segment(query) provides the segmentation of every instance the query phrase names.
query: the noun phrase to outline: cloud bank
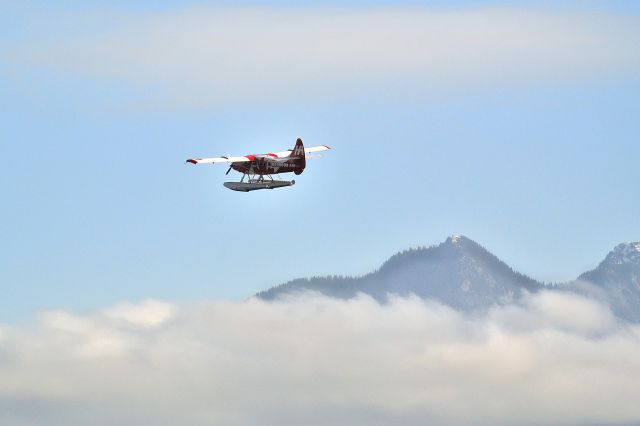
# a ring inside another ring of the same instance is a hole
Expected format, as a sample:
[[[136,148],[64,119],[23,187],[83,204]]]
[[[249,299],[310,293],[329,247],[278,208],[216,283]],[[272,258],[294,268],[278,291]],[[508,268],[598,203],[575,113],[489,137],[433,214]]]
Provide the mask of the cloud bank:
[[[96,30],[89,29],[81,16],[52,16],[61,29],[12,47],[13,62],[35,69],[46,69],[84,78],[94,78],[147,88],[147,95],[178,103],[207,104],[337,98],[352,94],[382,94],[386,96],[404,96],[442,88],[463,90],[499,84],[523,84],[617,77],[636,74],[640,68],[640,22],[637,18],[584,13],[512,8],[460,8],[449,10],[414,7],[340,8],[312,7],[282,8],[200,6],[155,13],[120,13],[101,21]]]
[[[0,424],[95,425],[204,425],[303,424],[307,425],[436,424],[595,424],[640,421],[637,386],[640,375],[640,327],[618,322],[604,305],[574,295],[542,292],[510,307],[498,307],[483,315],[466,315],[434,302],[410,298],[396,298],[384,306],[365,296],[346,301],[308,294],[272,303],[253,299],[243,302],[210,301],[181,305],[149,300],[139,304],[125,304],[82,315],[63,311],[45,312],[34,326],[5,326],[0,329]]]

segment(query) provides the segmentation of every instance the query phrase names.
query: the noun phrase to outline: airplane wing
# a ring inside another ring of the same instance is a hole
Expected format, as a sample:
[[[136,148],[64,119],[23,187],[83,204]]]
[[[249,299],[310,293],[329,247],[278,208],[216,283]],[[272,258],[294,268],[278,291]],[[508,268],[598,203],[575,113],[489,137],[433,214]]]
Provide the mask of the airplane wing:
[[[203,158],[187,159],[186,162],[194,164],[205,164],[226,163],[249,162],[253,160],[249,157],[243,156],[223,156],[221,157]]]
[[[311,153],[323,151],[332,149],[328,146],[324,145],[319,146],[305,147],[305,155]],[[280,158],[290,156],[292,150],[290,149],[285,151],[275,153],[276,156]]]

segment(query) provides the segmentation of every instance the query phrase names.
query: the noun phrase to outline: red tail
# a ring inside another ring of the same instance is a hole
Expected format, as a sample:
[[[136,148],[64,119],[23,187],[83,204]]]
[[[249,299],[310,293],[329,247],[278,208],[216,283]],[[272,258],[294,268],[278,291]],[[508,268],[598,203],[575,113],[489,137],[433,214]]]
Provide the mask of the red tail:
[[[296,175],[300,175],[304,170],[306,166],[306,162],[304,146],[302,140],[298,138],[290,156],[293,159],[295,159],[296,169],[294,172]]]

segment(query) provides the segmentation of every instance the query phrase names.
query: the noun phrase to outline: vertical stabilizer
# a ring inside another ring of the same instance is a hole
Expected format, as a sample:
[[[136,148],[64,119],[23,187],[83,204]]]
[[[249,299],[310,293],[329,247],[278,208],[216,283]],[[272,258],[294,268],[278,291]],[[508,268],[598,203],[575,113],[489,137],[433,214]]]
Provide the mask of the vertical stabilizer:
[[[296,168],[294,172],[297,175],[301,174],[304,170],[306,166],[306,162],[305,151],[304,146],[302,140],[298,138],[294,147],[290,155],[291,159],[295,159]]]

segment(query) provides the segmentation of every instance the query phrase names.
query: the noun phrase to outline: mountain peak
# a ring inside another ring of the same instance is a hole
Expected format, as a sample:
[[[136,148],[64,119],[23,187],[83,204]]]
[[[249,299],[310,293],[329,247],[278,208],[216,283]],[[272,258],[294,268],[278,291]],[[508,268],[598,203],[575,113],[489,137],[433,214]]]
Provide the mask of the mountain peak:
[[[465,238],[464,236],[457,234],[455,234],[449,237],[452,243],[458,243],[464,238]]]
[[[604,290],[615,314],[621,317],[635,321],[640,321],[640,242],[629,242],[617,245],[595,269],[581,275],[578,280],[592,283]]]
[[[463,235],[457,234],[455,234],[450,236],[445,240],[444,244],[451,245],[458,247],[460,247],[466,245],[470,243],[473,244],[478,244],[474,242],[474,241]]]
[[[618,245],[608,254],[603,263],[610,265],[637,264],[640,264],[640,242],[626,242]]]
[[[446,250],[444,251],[456,253],[463,256],[485,256],[485,254],[490,254],[485,248],[473,240],[463,235],[455,234],[448,237],[444,242],[438,246]]]

